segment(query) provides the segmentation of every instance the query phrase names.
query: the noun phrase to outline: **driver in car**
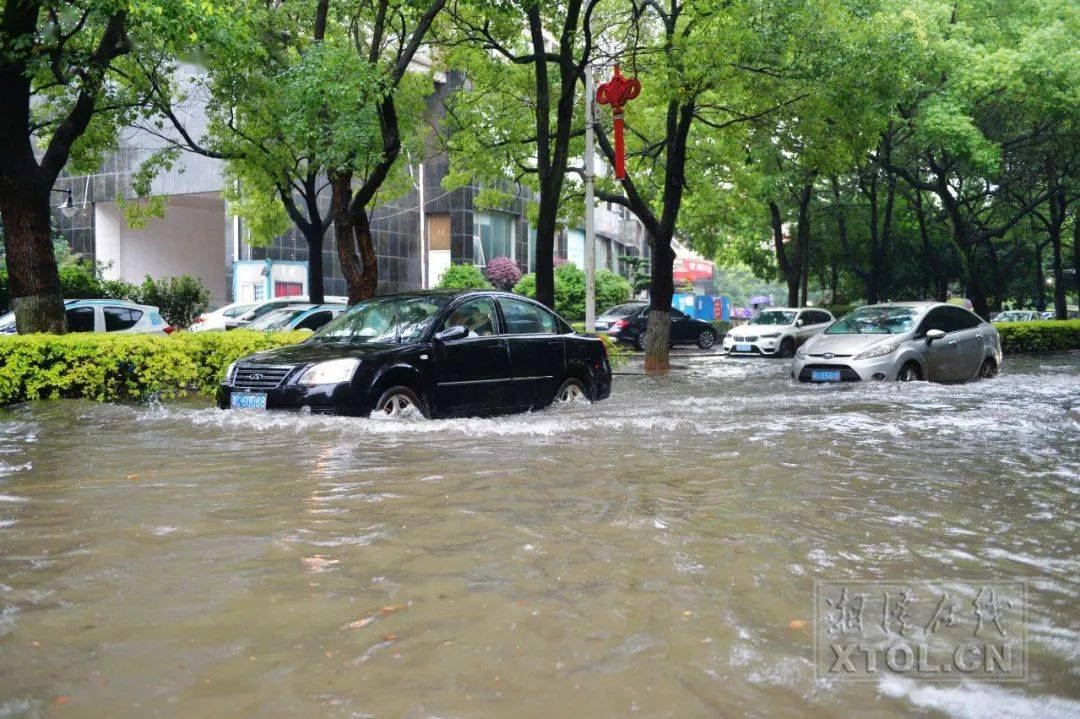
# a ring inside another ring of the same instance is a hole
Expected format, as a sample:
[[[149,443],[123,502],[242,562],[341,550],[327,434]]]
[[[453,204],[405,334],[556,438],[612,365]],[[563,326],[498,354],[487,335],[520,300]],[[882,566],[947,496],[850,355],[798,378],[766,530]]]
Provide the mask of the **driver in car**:
[[[465,327],[468,333],[466,337],[471,338],[493,334],[492,333],[490,318],[479,311],[478,308],[465,306],[456,310],[449,321],[448,326],[452,326],[459,325]]]

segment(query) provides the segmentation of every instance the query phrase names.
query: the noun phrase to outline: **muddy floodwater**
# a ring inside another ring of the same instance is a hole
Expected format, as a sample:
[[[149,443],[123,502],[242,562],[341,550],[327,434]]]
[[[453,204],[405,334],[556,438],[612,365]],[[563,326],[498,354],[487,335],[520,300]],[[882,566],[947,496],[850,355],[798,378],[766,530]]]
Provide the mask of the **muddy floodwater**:
[[[217,411],[201,401],[130,407],[60,400],[0,410],[0,716],[139,717],[707,717],[1080,716],[1080,473],[1080,353],[1008,359],[1000,378],[961,385],[798,386],[788,379],[786,362],[689,358],[670,377],[618,376],[610,401],[495,419],[396,421]],[[858,682],[815,680],[810,619],[815,578],[906,579],[1027,578],[1028,680],[1014,683],[932,682],[901,676]]]

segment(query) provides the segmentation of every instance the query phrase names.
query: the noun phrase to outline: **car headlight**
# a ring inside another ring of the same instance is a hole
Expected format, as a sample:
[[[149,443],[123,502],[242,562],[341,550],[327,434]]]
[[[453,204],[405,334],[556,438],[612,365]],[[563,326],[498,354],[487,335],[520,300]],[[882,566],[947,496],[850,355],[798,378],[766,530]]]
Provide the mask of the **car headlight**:
[[[888,342],[877,345],[855,356],[854,360],[861,360],[887,356],[895,351],[900,347],[899,343]]]
[[[807,347],[804,345],[799,347],[794,356],[799,359],[807,359],[808,355]]]
[[[760,335],[761,338],[770,339],[779,337],[781,333],[779,332],[775,332],[771,333],[765,334]]]
[[[303,385],[317,385],[342,383],[350,381],[360,362],[357,358],[347,358],[328,361],[317,364],[305,371],[297,383]]]
[[[233,362],[229,365],[225,374],[225,380],[226,384],[231,384],[233,379],[236,368],[238,364],[239,360]]]

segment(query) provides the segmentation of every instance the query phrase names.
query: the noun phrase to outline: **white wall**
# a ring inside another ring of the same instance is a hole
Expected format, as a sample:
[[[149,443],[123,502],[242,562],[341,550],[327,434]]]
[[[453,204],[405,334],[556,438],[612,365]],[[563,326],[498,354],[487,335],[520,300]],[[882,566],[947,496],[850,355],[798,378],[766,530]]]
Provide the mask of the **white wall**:
[[[106,277],[140,284],[147,274],[155,278],[188,274],[198,277],[212,294],[212,305],[224,305],[226,298],[225,255],[226,221],[224,202],[218,195],[172,196],[163,219],[152,219],[145,227],[138,229],[129,228],[117,203],[96,203],[95,208],[95,254],[98,261],[111,265],[104,273]]]

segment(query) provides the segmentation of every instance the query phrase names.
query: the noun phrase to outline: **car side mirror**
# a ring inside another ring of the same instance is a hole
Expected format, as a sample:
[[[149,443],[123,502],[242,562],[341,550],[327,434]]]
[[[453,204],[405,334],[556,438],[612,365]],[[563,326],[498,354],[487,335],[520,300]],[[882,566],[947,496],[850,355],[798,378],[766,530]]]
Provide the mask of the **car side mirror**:
[[[934,341],[944,338],[946,333],[942,330],[938,329],[931,329],[926,332],[925,337],[927,344],[930,344]]]
[[[454,325],[435,334],[435,339],[441,342],[445,342],[465,338],[468,334],[467,328],[461,325]]]
[[[804,324],[804,320],[800,318],[795,321],[795,326],[800,327]]]

